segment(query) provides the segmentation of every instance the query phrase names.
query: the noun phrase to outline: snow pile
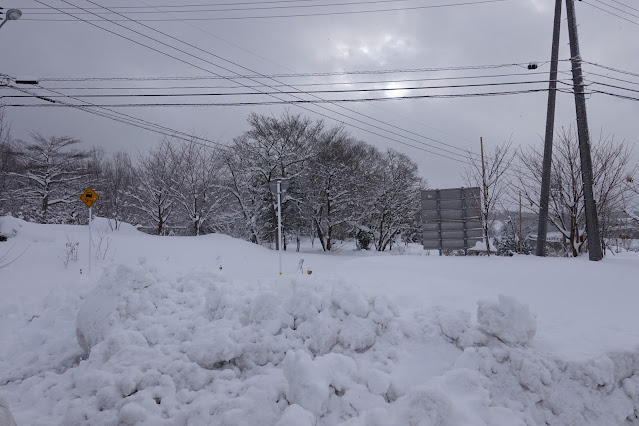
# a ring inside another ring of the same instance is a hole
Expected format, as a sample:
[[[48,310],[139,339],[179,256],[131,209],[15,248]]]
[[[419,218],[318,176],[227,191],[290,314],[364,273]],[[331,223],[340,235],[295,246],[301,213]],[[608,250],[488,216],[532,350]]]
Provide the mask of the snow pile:
[[[468,347],[455,364],[455,368],[467,368],[479,372],[492,381],[492,403],[525,414],[526,424],[535,425],[639,425],[639,353],[613,353],[585,362],[568,362],[543,356],[522,348],[507,347],[500,342],[493,342],[486,347]]]
[[[529,306],[524,306],[512,298],[502,295],[498,295],[498,302],[479,302],[477,313],[477,320],[482,330],[488,334],[496,337],[505,343],[514,344],[526,344],[535,336],[537,328],[536,318],[530,314]]]
[[[536,352],[532,347],[536,324],[528,309],[504,296],[494,303],[480,302],[477,322],[465,311],[451,311],[441,307],[401,310],[381,296],[368,296],[350,283],[303,275],[252,284],[234,282],[218,271],[196,270],[172,279],[142,260],[138,267],[115,266],[107,267],[94,290],[74,297],[58,297],[32,320],[25,311],[22,344],[13,356],[5,350],[0,367],[0,387],[5,391],[18,424],[112,425],[340,425],[356,426],[373,425],[531,425],[542,424],[565,425],[638,424],[639,352],[610,354],[584,363],[565,362]],[[29,344],[48,356],[25,356]],[[43,337],[64,328],[57,340]],[[73,323],[81,347],[74,342]],[[76,356],[86,351],[83,361]]]

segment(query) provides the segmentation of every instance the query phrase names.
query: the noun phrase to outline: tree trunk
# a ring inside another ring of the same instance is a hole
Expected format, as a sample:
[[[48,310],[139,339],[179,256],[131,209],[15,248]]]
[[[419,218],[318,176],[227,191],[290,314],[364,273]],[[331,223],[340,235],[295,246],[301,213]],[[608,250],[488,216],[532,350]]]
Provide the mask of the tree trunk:
[[[318,238],[320,241],[323,251],[327,251],[323,233],[319,222],[317,219],[314,219],[314,220],[316,227]]]
[[[158,228],[157,233],[158,235],[162,235],[163,229],[163,222],[161,208],[162,207],[158,206]]]

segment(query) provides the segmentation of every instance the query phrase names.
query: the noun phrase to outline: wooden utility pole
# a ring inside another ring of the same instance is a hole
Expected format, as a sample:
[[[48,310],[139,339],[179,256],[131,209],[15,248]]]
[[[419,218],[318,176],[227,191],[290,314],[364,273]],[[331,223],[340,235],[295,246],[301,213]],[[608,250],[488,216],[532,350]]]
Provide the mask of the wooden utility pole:
[[[484,158],[483,137],[480,137],[480,143],[482,166],[482,179],[484,195],[484,211],[482,215],[484,218],[484,236],[486,240],[486,252],[489,257],[490,255],[490,244],[488,234],[488,212],[489,208],[488,199],[488,186],[486,180],[486,175]]]
[[[582,61],[579,48],[574,0],[566,0],[573,80],[578,135],[579,139],[580,159],[585,205],[586,223],[589,257],[590,261],[597,261],[603,258],[596,205],[593,192],[593,178],[589,131],[586,111],[585,90],[582,73]]]
[[[558,71],[558,64],[562,0],[556,0],[553,32],[550,75],[548,100],[544,150],[542,166],[542,180],[540,196],[538,229],[536,251],[536,256],[545,256],[545,248],[547,235],[548,211],[550,190],[552,151],[554,132],[555,106]]]

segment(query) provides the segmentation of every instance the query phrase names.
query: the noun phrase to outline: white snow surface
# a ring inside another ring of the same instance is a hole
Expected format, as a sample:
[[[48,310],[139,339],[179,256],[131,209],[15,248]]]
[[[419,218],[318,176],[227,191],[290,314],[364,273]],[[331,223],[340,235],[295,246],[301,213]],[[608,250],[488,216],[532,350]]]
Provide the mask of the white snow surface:
[[[337,254],[321,254],[306,246],[306,253],[284,253],[285,275],[277,277],[277,255],[273,251],[220,235],[188,238],[147,236],[126,225],[113,233],[102,219],[95,224],[112,240],[112,252],[94,261],[92,274],[82,256],[88,227],[32,224],[6,217],[0,219],[0,230],[11,236],[8,247],[25,255],[0,271],[0,288],[5,297],[0,302],[0,406],[8,406],[18,425],[380,425],[639,425],[639,311],[634,307],[639,297],[639,256],[628,253],[593,264],[582,259],[494,258],[440,258],[412,249],[402,256],[353,251],[346,246]],[[68,237],[80,241],[80,259],[65,269],[60,257]],[[314,270],[311,276],[294,271],[301,257]]]

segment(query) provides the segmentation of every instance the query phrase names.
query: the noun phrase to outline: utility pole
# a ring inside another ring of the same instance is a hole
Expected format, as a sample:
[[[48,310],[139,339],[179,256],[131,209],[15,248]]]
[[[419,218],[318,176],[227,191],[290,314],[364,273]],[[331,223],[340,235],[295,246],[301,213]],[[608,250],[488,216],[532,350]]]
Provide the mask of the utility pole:
[[[483,137],[480,137],[480,143],[482,166],[482,179],[484,194],[484,211],[482,215],[484,218],[484,232],[486,240],[486,250],[487,256],[490,256],[490,246],[488,234],[488,188],[487,184],[486,179],[485,165],[484,158]]]
[[[545,248],[547,235],[548,213],[550,189],[551,171],[552,153],[554,129],[556,91],[558,72],[558,65],[561,19],[562,0],[556,0],[552,43],[551,64],[549,86],[544,150],[542,166],[542,178],[540,200],[538,229],[536,251],[537,256],[545,256]]]
[[[582,62],[579,48],[574,0],[566,0],[573,80],[579,142],[582,177],[585,205],[587,237],[588,241],[589,259],[593,261],[601,260],[603,256],[601,245],[597,212],[593,191],[593,178],[589,131],[587,119],[585,96],[582,72]]]

